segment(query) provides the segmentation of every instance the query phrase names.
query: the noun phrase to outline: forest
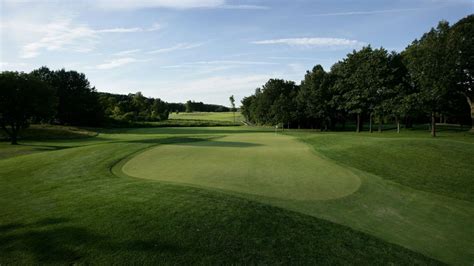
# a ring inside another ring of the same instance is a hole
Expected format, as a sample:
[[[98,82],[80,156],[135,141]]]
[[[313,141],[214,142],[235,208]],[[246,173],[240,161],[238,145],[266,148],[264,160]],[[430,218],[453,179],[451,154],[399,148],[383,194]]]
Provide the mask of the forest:
[[[168,103],[158,98],[152,98],[146,97],[140,92],[124,95],[99,92],[92,86],[85,75],[76,71],[63,69],[57,70],[51,70],[45,66],[27,73],[7,71],[0,73],[0,127],[6,134],[14,145],[17,141],[20,131],[35,123],[96,127],[133,126],[138,122],[167,120],[170,112],[224,112],[230,109],[223,106],[191,101],[184,103]]]
[[[260,125],[279,125],[290,128],[317,128],[323,130],[333,130],[343,128],[350,123],[355,124],[355,131],[360,132],[368,122],[368,130],[372,133],[375,124],[380,132],[384,123],[393,123],[400,132],[401,124],[409,128],[415,123],[429,123],[432,136],[436,136],[436,123],[454,123],[463,125],[474,126],[474,93],[473,89],[474,39],[473,25],[474,15],[470,15],[451,26],[446,21],[442,21],[419,39],[414,41],[402,52],[389,52],[383,48],[373,48],[369,45],[351,53],[331,67],[329,71],[325,71],[321,65],[316,65],[311,71],[307,71],[303,81],[298,86],[295,82],[278,79],[271,79],[260,88],[256,89],[254,94],[243,99],[241,110],[243,115],[249,122]]]

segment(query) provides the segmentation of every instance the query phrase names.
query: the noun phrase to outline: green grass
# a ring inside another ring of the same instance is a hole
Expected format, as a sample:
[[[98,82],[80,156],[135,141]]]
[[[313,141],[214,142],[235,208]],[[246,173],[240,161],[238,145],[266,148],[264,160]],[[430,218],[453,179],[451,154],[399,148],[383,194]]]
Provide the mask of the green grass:
[[[474,260],[474,203],[464,197],[474,188],[465,188],[473,178],[471,171],[458,171],[466,155],[473,157],[473,136],[454,132],[433,140],[415,132],[397,135],[391,133],[379,135],[343,133],[329,134],[302,132],[275,135],[270,129],[242,127],[198,128],[171,128],[99,129],[100,135],[90,138],[51,140],[23,140],[19,149],[31,150],[31,154],[6,151],[0,161],[0,264],[77,263],[109,264],[113,263],[142,264],[236,264],[438,264],[433,258],[449,264],[470,265]],[[436,166],[444,173],[456,172],[456,182],[441,181],[434,171],[399,177],[407,168],[417,166],[393,155],[409,146],[409,153],[432,154],[423,164]],[[458,152],[447,152],[451,158],[441,165],[437,159],[454,147]],[[420,187],[417,178],[433,179],[430,186]],[[390,167],[390,161],[401,166],[389,168],[392,173],[376,170]],[[380,145],[394,145],[385,152],[378,152]],[[0,143],[0,152],[9,146],[5,143]],[[350,149],[355,145],[368,146],[360,149]],[[442,190],[430,189],[434,187],[446,187]],[[371,168],[364,168],[364,159]]]
[[[320,200],[344,197],[354,192],[359,188],[360,178],[345,168],[316,156],[307,145],[298,142],[293,138],[283,135],[276,135],[265,133],[250,133],[228,136],[204,141],[176,143],[172,145],[162,145],[139,154],[135,156],[120,166],[123,172],[131,176],[158,180],[163,181],[184,183],[264,196],[281,199],[308,200]]]
[[[401,137],[391,134],[387,136],[373,136],[350,134],[323,134],[319,136],[306,139],[317,151],[334,160],[344,164],[382,177],[416,189],[474,202],[474,142],[455,141],[458,138],[440,138],[436,139],[425,137]]]
[[[196,112],[188,113],[182,112],[178,114],[176,113],[171,113],[169,118],[173,120],[183,119],[188,120],[206,120],[226,122],[234,122],[234,114],[231,112]],[[240,121],[243,121],[243,117],[240,112],[235,112],[235,122],[240,125]]]

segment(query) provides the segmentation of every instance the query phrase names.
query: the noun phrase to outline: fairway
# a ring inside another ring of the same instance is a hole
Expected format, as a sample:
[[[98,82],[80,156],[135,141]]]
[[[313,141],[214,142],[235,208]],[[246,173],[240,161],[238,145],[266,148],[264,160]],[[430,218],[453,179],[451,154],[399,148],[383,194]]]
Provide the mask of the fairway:
[[[234,114],[231,112],[193,112],[187,113],[184,112],[180,113],[171,113],[169,117],[170,119],[174,119],[197,120],[205,120],[216,121],[233,122],[234,120]],[[239,123],[244,120],[244,119],[240,112],[235,112],[235,123]]]
[[[204,141],[180,143],[159,146],[137,155],[124,164],[122,169],[125,174],[136,177],[189,184],[222,189],[280,199],[303,200],[320,200],[340,198],[348,195],[356,191],[360,184],[360,180],[354,173],[323,158],[314,154],[309,146],[289,136],[264,133],[255,133],[251,134],[237,134]]]
[[[228,263],[301,264],[388,264],[436,264],[430,258],[450,264],[467,265],[474,259],[474,204],[471,197],[474,166],[468,162],[474,155],[472,134],[444,133],[436,141],[418,132],[373,134],[331,133],[292,130],[276,134],[271,129],[254,127],[162,128],[105,129],[89,138],[36,140],[24,140],[23,145],[13,148],[4,142],[0,145],[0,262],[8,264],[55,263],[151,263],[186,264],[200,262],[204,264]],[[442,177],[453,176],[449,181]]]

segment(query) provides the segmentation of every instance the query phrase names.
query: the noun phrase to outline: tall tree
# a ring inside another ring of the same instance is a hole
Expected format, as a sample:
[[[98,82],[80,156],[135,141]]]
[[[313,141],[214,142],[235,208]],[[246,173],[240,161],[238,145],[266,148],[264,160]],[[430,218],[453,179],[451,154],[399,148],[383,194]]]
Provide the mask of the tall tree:
[[[389,72],[388,63],[388,55],[386,49],[372,49],[369,45],[358,51],[354,51],[346,56],[348,57],[338,64],[338,78],[335,83],[336,90],[341,91],[344,102],[345,109],[351,114],[355,114],[357,118],[356,132],[362,131],[362,117],[365,113],[369,115],[370,131],[372,131],[372,118],[376,105],[382,102],[381,98],[387,85]]]
[[[39,121],[51,118],[54,114],[57,100],[54,94],[54,90],[46,83],[31,75],[23,73],[13,72],[1,72],[0,77],[0,126],[10,138],[12,144],[17,144],[18,135],[22,129],[27,128],[32,119]]]
[[[191,100],[188,100],[185,105],[185,109],[186,113],[190,113],[193,112],[193,104]]]
[[[89,82],[84,74],[73,71],[67,71],[63,69],[55,71],[51,71],[47,67],[43,67],[33,71],[32,74],[45,82],[49,83],[51,87],[55,89],[58,100],[58,107],[56,117],[59,122],[63,124],[78,125],[90,125],[94,126],[100,124],[102,120],[104,111],[100,103],[98,95],[95,88],[91,87]]]
[[[455,70],[453,67],[453,58],[450,54],[448,45],[449,25],[447,21],[441,21],[436,28],[431,29],[428,33],[424,34],[420,40],[415,40],[403,53],[406,65],[409,71],[409,75],[413,82],[419,89],[418,97],[423,100],[425,108],[431,116],[431,136],[436,137],[436,114],[442,110],[444,104],[449,98],[455,87]]]
[[[331,96],[329,93],[328,74],[326,73],[321,65],[316,65],[311,72],[307,71],[305,78],[302,82],[300,88],[297,98],[298,104],[302,107],[303,113],[307,119],[309,119],[312,126],[318,126],[326,130],[331,124],[331,118],[330,101]]]
[[[235,124],[235,111],[236,113],[235,102],[234,95],[231,95],[229,98],[229,99],[231,106],[231,110],[233,113],[233,121]]]
[[[454,59],[454,65],[457,84],[460,91],[466,99],[471,109],[472,131],[474,131],[474,15],[470,15],[453,25],[450,31],[449,42],[449,46],[448,50],[451,51],[451,55]]]

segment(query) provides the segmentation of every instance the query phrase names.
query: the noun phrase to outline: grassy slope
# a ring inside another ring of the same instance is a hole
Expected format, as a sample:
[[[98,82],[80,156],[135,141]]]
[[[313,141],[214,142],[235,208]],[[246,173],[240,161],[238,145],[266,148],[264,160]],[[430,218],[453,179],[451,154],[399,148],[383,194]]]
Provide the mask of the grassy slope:
[[[90,130],[75,127],[43,125],[31,125],[30,127],[22,131],[20,135],[20,142],[26,139],[30,145],[11,145],[7,142],[0,141],[0,159],[15,156],[38,152],[58,149],[58,146],[49,146],[40,141],[40,142],[35,143],[31,141],[33,139],[40,140],[56,139],[56,140],[60,139],[67,143],[71,143],[84,138],[88,138],[96,136],[97,132]],[[2,130],[0,130],[0,140],[7,138]]]
[[[305,139],[319,152],[332,159],[347,165],[414,188],[464,200],[474,202],[474,136],[465,140],[447,135],[434,139],[424,135],[413,134],[409,137],[390,133],[384,134],[365,134],[361,135],[353,134],[323,134]]]
[[[216,192],[188,187],[170,185],[138,179],[114,176],[109,170],[116,162],[130,154],[161,143],[183,142],[190,139],[168,135],[172,133],[184,133],[183,129],[156,129],[155,135],[150,128],[143,131],[135,129],[126,134],[115,133],[103,134],[96,138],[73,141],[41,142],[45,146],[58,147],[57,150],[0,159],[0,246],[0,264],[49,263],[92,263],[96,264],[125,263],[218,263],[309,264],[371,264],[396,262],[400,264],[419,263],[436,263],[427,258],[395,245],[388,244],[370,236],[330,222]],[[201,128],[207,134],[213,131]]]
[[[281,202],[280,206],[317,216],[367,232],[389,241],[394,242],[447,262],[468,265],[474,260],[474,205],[472,201],[455,199],[467,191],[471,196],[474,188],[471,184],[474,171],[459,171],[460,167],[472,167],[465,164],[466,159],[473,158],[471,146],[474,141],[473,135],[466,133],[444,133],[434,140],[427,136],[426,132],[405,132],[405,134],[386,133],[382,134],[362,134],[344,133],[332,134],[292,133],[314,147],[317,153],[332,159],[343,166],[350,167],[362,178],[362,186],[357,192],[346,198],[324,202],[313,202],[305,204]],[[407,162],[399,152],[409,147],[407,156],[412,158],[411,150],[423,150],[420,154],[427,155],[432,161],[417,158],[414,162]],[[452,174],[464,185],[437,178],[437,173],[430,171],[420,176],[419,170],[437,168],[448,180]],[[420,191],[420,183],[426,191],[441,191],[452,196],[448,197],[439,194]],[[427,143],[432,143],[437,141],[438,150],[425,149]],[[359,147],[371,143],[374,150],[368,151]],[[459,154],[448,150],[451,145],[457,147]],[[420,178],[429,180],[430,176],[432,180],[423,184],[416,179]],[[369,173],[372,169],[378,169],[377,175]],[[390,169],[390,173],[384,172],[383,167]],[[405,186],[390,181],[404,182]],[[381,148],[389,146],[384,152],[380,152]],[[440,157],[444,160],[444,164],[439,164]],[[396,154],[389,154],[391,150]],[[451,157],[443,156],[447,154]]]
[[[163,180],[190,183],[244,193],[239,195],[244,197],[340,223],[377,236],[388,241],[402,245],[447,262],[465,264],[474,259],[474,246],[471,240],[474,236],[474,203],[431,193],[426,193],[386,181],[379,176],[354,168],[348,168],[362,180],[362,185],[356,193],[343,198],[323,201],[304,196],[306,190],[311,190],[312,186],[307,183],[300,183],[301,167],[312,169],[311,172],[328,176],[341,174],[333,163],[343,164],[339,161],[332,162],[320,157],[326,153],[316,153],[318,157],[304,158],[289,147],[293,146],[297,150],[300,145],[291,143],[287,138],[276,139],[272,133],[257,139],[254,133],[246,135],[237,134],[223,139],[224,144],[214,140],[209,142],[156,148],[138,155],[130,161],[131,174]],[[313,145],[318,150],[330,143],[325,134],[301,133],[295,135]],[[455,172],[458,166],[455,162],[465,155],[462,151],[451,159],[451,164],[443,165],[443,172]],[[368,135],[358,135],[357,143],[372,142],[376,147],[379,139]],[[365,157],[365,163],[376,166],[393,158],[379,158],[374,155],[370,160]],[[275,151],[254,161],[253,157],[258,156],[258,149],[265,148],[273,145]],[[270,181],[264,178],[273,176],[280,180],[286,176],[291,176],[290,180],[268,185]],[[458,143],[462,141],[473,141],[469,135],[465,137],[455,134],[452,141]],[[346,136],[355,135],[350,133],[333,134],[335,145]],[[297,162],[308,159],[317,169]],[[294,200],[298,185],[305,187],[300,194],[295,197],[301,200]],[[471,172],[464,172],[464,180],[471,180]],[[404,169],[404,162],[393,161],[400,169]],[[418,133],[406,133],[406,142]],[[349,148],[356,143],[341,143],[341,147]],[[391,145],[405,147],[405,142],[401,141]],[[149,161],[144,169],[139,159]],[[180,168],[174,172],[168,165],[176,165]],[[464,145],[464,152],[470,152],[469,146]],[[262,171],[257,174],[252,170],[256,168]],[[389,141],[393,135],[385,134]],[[286,173],[279,177],[279,170]],[[228,141],[235,145],[223,145]],[[263,180],[264,186],[256,186]],[[209,151],[209,146],[216,148]],[[418,149],[424,149],[422,144]],[[288,165],[294,167],[285,169]],[[246,130],[239,130],[241,134]],[[167,155],[160,158],[160,154]],[[209,176],[210,171],[215,174]]]

